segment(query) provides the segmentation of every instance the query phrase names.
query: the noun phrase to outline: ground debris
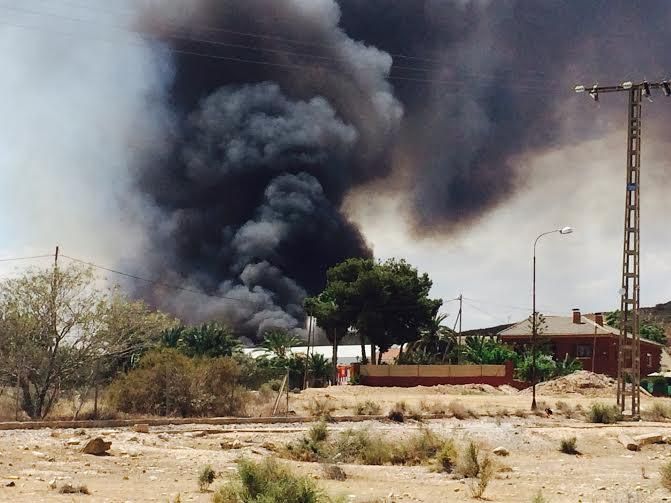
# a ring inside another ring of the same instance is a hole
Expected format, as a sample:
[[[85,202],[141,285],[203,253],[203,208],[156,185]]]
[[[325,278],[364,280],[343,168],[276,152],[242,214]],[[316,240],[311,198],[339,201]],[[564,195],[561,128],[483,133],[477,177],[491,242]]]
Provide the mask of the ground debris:
[[[85,454],[89,454],[99,456],[107,455],[107,452],[111,447],[112,442],[108,442],[99,437],[96,437],[87,443],[81,451]]]
[[[604,375],[582,370],[569,375],[558,378],[537,384],[536,389],[538,394],[546,395],[581,394],[579,395],[594,397],[610,397],[616,393],[616,381],[611,377]],[[521,392],[527,394],[531,393],[530,387]]]

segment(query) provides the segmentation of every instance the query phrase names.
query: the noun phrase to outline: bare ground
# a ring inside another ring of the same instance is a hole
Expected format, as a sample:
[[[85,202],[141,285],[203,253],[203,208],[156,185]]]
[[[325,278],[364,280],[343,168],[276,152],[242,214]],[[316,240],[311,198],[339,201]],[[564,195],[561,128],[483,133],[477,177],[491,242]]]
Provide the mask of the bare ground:
[[[332,414],[350,414],[357,402],[369,399],[380,404],[384,413],[399,399],[418,409],[445,406],[456,400],[482,417],[463,420],[453,418],[425,421],[424,426],[458,441],[475,440],[486,450],[502,446],[510,451],[510,457],[500,458],[512,471],[499,473],[486,490],[485,498],[498,502],[530,502],[540,490],[549,502],[648,502],[671,501],[671,493],[661,487],[658,470],[662,463],[671,461],[671,444],[645,445],[640,452],[627,451],[617,440],[618,433],[625,432],[630,435],[658,432],[671,436],[671,423],[620,423],[616,425],[591,425],[580,419],[567,419],[556,412],[557,400],[587,408],[592,401],[612,402],[612,398],[593,398],[573,393],[562,396],[540,396],[539,400],[555,412],[549,417],[492,417],[497,413],[528,410],[531,395],[497,390],[473,394],[475,390],[445,387],[423,388],[373,388],[344,386],[319,390],[315,389],[290,396],[290,408],[303,416],[315,399],[324,400],[337,409]],[[0,500],[23,502],[48,501],[124,502],[171,501],[180,493],[181,501],[209,501],[212,494],[198,492],[198,471],[208,463],[221,475],[212,486],[217,488],[235,469],[235,460],[241,456],[256,458],[271,455],[268,442],[278,446],[299,437],[310,425],[297,423],[283,425],[191,426],[152,427],[149,434],[136,433],[129,428],[102,430],[17,430],[0,432]],[[355,502],[412,502],[473,501],[468,492],[468,483],[422,467],[342,465],[349,478],[342,482],[322,480],[320,465],[287,461],[297,471],[314,476],[329,494]],[[389,438],[403,438],[422,426],[416,422],[367,421],[362,423],[336,423],[328,425],[330,429],[365,428],[382,432]],[[99,436],[112,442],[110,456],[99,457],[82,454],[79,449],[89,439]],[[560,438],[576,435],[581,456],[571,456],[558,452]],[[69,483],[87,486],[92,495],[64,495],[49,486]],[[221,442],[230,444],[237,439],[236,449],[222,449]],[[644,398],[643,407],[649,407],[654,399]]]

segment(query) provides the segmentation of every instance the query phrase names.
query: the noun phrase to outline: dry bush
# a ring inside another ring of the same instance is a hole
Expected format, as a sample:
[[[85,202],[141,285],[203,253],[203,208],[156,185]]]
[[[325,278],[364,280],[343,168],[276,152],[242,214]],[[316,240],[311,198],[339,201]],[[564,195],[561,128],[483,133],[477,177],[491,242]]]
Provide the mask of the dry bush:
[[[478,499],[482,498],[489,483],[495,474],[494,464],[491,458],[487,454],[479,463],[479,468],[476,480],[469,485],[469,489],[471,496]]]
[[[588,421],[592,423],[613,424],[623,419],[622,413],[616,405],[608,405],[601,403],[593,403],[588,411],[587,416]]]
[[[662,486],[671,492],[671,460],[660,467],[660,478]]]
[[[500,418],[503,417],[508,417],[510,414],[509,410],[506,408],[500,408],[502,409],[497,409],[495,412],[495,416]]]
[[[560,440],[560,446],[559,450],[563,453],[573,455],[580,454],[576,447],[577,443],[577,438],[574,436],[570,437],[564,438]]]
[[[445,404],[441,402],[428,402],[423,399],[420,403],[420,410],[423,412],[434,415],[443,415],[447,413],[447,408]]]
[[[542,491],[538,490],[540,491],[532,498],[531,503],[549,503],[549,500],[548,500],[543,496]]]
[[[58,492],[62,494],[80,494],[89,495],[91,494],[87,486],[83,485],[75,486],[69,483],[67,483],[60,487]]]
[[[458,458],[458,452],[454,443],[452,440],[447,440],[443,445],[440,450],[437,454],[436,457],[438,464],[439,470],[447,473],[451,473],[454,469],[456,465]]]
[[[397,402],[390,410],[387,415],[390,420],[397,422],[404,422],[405,420],[406,405],[405,402]]]
[[[322,465],[322,470],[324,477],[330,480],[345,481],[348,477],[342,468],[335,464],[330,464],[326,463]]]
[[[328,430],[325,421],[320,421],[320,422],[312,426],[308,432],[308,436],[311,441],[315,443],[322,442],[326,440],[328,435]]]
[[[666,419],[671,419],[671,405],[655,401],[652,406],[652,407],[644,411],[645,418],[655,421],[662,421]]]
[[[179,415],[184,417],[201,415],[208,416],[237,416],[245,414],[245,405],[247,401],[247,390],[237,384],[241,371],[234,359],[225,357],[210,359],[194,360],[173,349],[163,349],[147,353],[141,360],[138,368],[116,378],[109,388],[110,403],[115,409],[125,413],[167,416]]]
[[[474,410],[466,408],[461,401],[457,400],[452,400],[448,405],[448,410],[454,418],[461,420],[468,418],[468,417],[477,418],[478,414]]]
[[[472,440],[463,451],[459,454],[456,469],[457,473],[463,477],[468,478],[472,478],[477,477],[480,471],[479,452],[479,448]]]
[[[326,420],[330,420],[332,414],[337,408],[329,402],[329,400],[325,398],[324,399],[314,398],[307,404],[306,408],[309,414],[313,417],[320,418]]]
[[[443,438],[437,435],[430,430],[423,428],[418,433],[410,437],[403,442],[398,442],[395,449],[393,449],[392,460],[392,464],[413,465],[419,465],[435,457],[446,442]]]
[[[517,408],[513,413],[514,416],[522,418],[526,418],[528,416],[529,412],[523,409],[519,408]]]
[[[214,481],[216,477],[216,474],[210,465],[205,465],[201,470],[199,474],[198,480],[199,488],[201,492],[205,492]]]
[[[381,407],[378,403],[371,400],[367,400],[363,402],[358,402],[355,406],[355,415],[370,415],[372,416],[381,414]]]
[[[298,476],[272,458],[267,458],[259,463],[242,459],[238,464],[237,475],[232,482],[218,489],[213,496],[212,503],[247,503],[270,502],[295,503],[329,503],[333,501],[319,489],[313,480],[308,477]]]
[[[577,414],[577,410],[575,409],[569,404],[563,401],[557,401],[555,406],[558,411],[568,419],[574,418]]]

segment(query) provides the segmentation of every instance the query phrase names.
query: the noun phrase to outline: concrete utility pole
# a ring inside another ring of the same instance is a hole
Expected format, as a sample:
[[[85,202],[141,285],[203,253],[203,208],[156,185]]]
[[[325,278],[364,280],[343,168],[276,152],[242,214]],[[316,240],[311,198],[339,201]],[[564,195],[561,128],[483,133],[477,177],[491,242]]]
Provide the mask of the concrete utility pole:
[[[630,410],[632,418],[640,418],[640,321],[639,317],[640,299],[640,213],[641,139],[642,101],[643,97],[651,100],[651,89],[661,89],[666,97],[671,96],[671,84],[667,81],[652,83],[646,81],[636,84],[630,81],[615,86],[601,86],[595,85],[590,88],[580,85],[575,87],[577,93],[588,92],[591,98],[598,102],[600,93],[627,92],[629,96],[628,106],[627,165],[624,235],[622,275],[620,331],[618,345],[617,405],[625,412],[627,395],[631,397]]]

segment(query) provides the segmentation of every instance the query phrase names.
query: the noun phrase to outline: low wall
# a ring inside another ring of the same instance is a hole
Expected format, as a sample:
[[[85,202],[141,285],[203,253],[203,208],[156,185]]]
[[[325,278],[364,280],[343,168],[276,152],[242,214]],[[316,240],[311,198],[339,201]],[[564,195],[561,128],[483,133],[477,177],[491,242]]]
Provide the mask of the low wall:
[[[359,381],[361,385],[387,387],[392,386],[400,387],[429,386],[444,384],[488,384],[494,386],[509,385],[519,388],[526,387],[524,383],[518,382],[513,379],[513,362],[507,362],[503,365],[358,365]]]

